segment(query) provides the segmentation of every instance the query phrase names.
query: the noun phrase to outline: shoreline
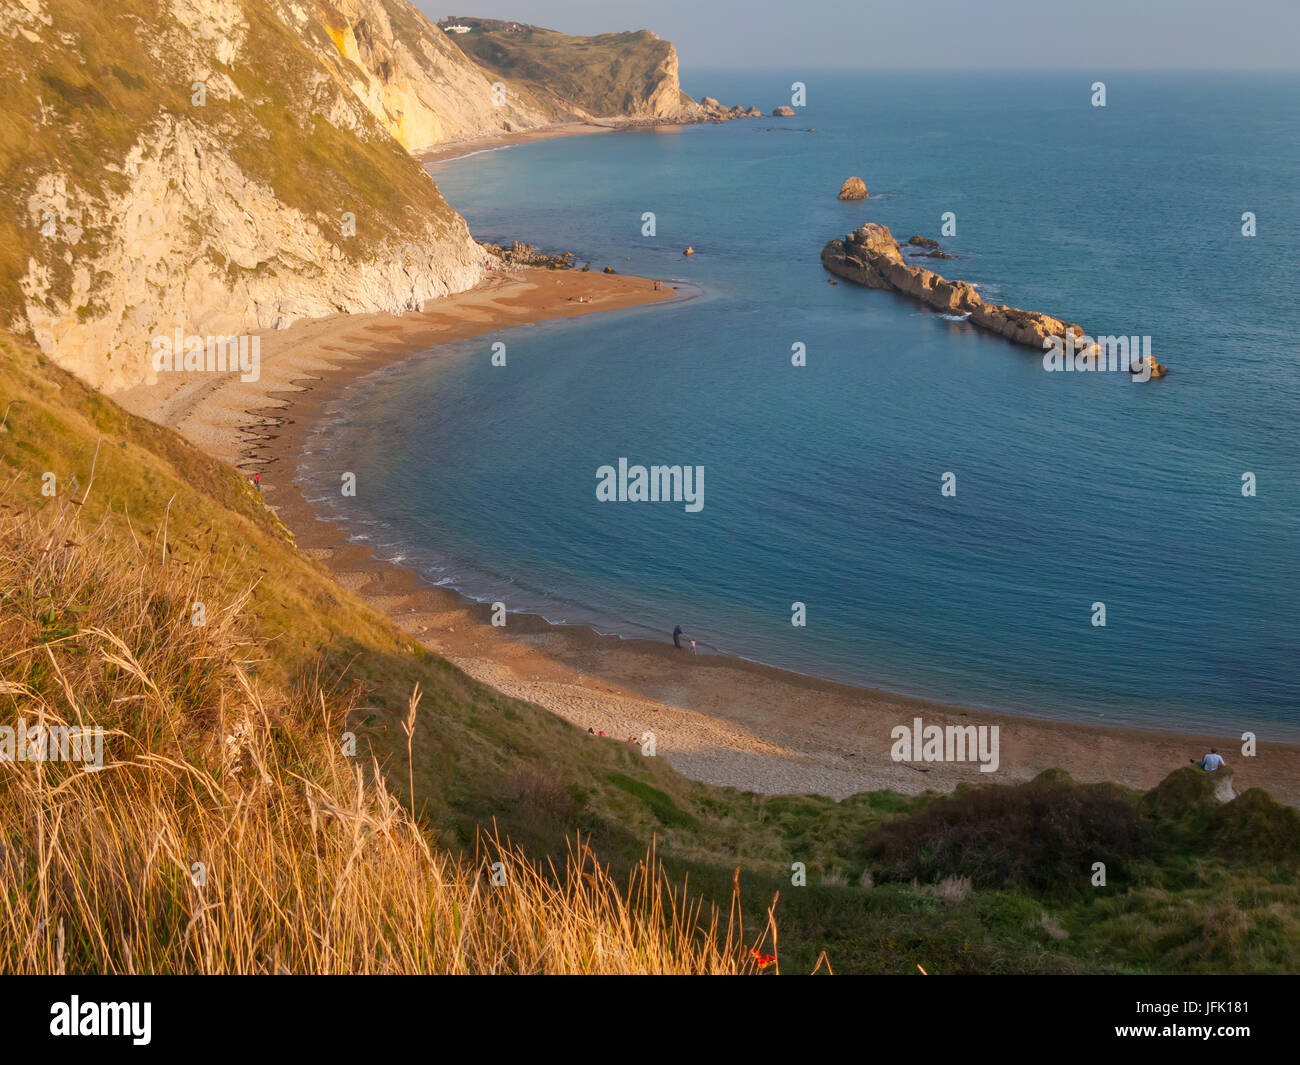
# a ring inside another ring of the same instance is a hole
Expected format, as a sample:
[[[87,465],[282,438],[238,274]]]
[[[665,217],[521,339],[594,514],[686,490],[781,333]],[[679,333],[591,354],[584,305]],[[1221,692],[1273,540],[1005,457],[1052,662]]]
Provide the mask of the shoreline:
[[[703,123],[677,119],[647,119],[633,119],[579,120],[536,127],[509,133],[499,133],[444,142],[414,151],[413,155],[422,166],[447,162],[483,152],[497,150],[532,142],[574,136],[620,132],[632,130],[676,130]]]
[[[624,127],[579,121],[531,128],[511,133],[500,133],[444,142],[415,151],[413,155],[423,165],[445,162],[486,151],[510,147],[519,144],[570,136],[613,132]]]
[[[475,603],[452,589],[430,585],[411,569],[375,559],[372,547],[352,543],[304,498],[296,476],[304,444],[328,407],[355,379],[446,343],[530,323],[691,298],[670,288],[654,293],[649,280],[635,277],[511,267],[470,290],[406,315],[331,316],[262,335],[262,379],[247,385],[232,377],[168,389],[139,388],[115,398],[129,409],[170,425],[248,475],[261,471],[266,501],[293,532],[300,548],[323,564],[341,585],[387,613],[407,634],[480,681],[508,695],[536,703],[584,729],[593,728],[620,742],[653,730],[659,754],[683,774],[704,783],[774,794],[817,792],[837,799],[883,788],[909,794],[951,790],[963,782],[1018,782],[1056,767],[1085,782],[1108,780],[1146,790],[1214,745],[1228,752],[1234,788],[1263,787],[1284,803],[1300,806],[1300,745],[1262,743],[1255,759],[1241,759],[1239,739],[1060,722],[950,705],[827,680],[724,655],[692,656],[664,641],[601,635],[586,625],[552,625],[537,615],[509,614],[504,629],[490,625],[490,605]],[[997,725],[1000,733],[1000,769],[982,774],[975,762],[913,764],[890,759],[891,730],[918,717],[927,725]]]

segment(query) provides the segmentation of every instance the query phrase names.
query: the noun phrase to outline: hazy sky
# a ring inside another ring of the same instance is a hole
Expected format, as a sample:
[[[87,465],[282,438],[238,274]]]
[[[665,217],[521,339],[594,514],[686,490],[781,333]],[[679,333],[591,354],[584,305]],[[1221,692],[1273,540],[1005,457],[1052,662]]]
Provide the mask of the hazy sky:
[[[1300,41],[1300,0],[887,0],[653,0],[645,4],[618,0],[414,0],[434,20],[452,14],[512,19],[580,35],[646,28],[676,44],[683,68],[898,68],[1233,69],[1279,68],[1297,70],[1296,48]]]

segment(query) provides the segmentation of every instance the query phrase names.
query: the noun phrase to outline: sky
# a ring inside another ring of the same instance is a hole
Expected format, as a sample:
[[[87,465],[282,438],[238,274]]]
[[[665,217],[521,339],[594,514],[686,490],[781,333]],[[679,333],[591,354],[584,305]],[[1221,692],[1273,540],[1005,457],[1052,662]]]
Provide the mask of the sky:
[[[580,35],[648,28],[676,45],[683,69],[789,69],[809,66],[818,69],[1127,69],[1206,70],[1299,69],[1300,0],[885,0],[654,0],[646,4],[620,0],[412,0],[434,20],[453,14],[515,20]]]

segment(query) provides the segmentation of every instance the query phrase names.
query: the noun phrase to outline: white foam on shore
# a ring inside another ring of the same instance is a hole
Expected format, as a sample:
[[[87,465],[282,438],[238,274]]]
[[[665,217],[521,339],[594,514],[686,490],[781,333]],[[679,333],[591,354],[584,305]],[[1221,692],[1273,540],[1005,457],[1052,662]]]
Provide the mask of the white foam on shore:
[[[435,166],[441,164],[469,158],[476,155],[507,150],[516,146],[512,144],[505,144],[498,146],[473,150],[460,155],[440,157],[426,161],[426,166]]]

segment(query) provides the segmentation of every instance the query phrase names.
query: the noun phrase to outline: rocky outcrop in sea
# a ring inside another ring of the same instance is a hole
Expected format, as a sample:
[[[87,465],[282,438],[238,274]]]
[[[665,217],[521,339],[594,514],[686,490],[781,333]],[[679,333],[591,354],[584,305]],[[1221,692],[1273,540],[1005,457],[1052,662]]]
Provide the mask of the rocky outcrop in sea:
[[[491,255],[510,264],[551,269],[569,269],[574,265],[575,253],[550,254],[542,252],[529,243],[516,240],[509,247],[486,241],[479,241],[480,246]]]
[[[1104,362],[1110,353],[1089,336],[1081,325],[1039,312],[998,304],[985,303],[972,284],[961,280],[951,281],[934,272],[905,262],[899,245],[886,225],[867,223],[845,237],[827,242],[821,253],[822,264],[829,272],[869,288],[890,290],[912,298],[941,313],[964,316],[972,325],[1041,352],[1054,348],[1053,337],[1080,359]],[[1140,357],[1149,365],[1151,378],[1162,377],[1168,370],[1148,354]],[[1145,369],[1134,364],[1134,372]]]
[[[866,199],[870,196],[866,185],[862,178],[857,176],[851,176],[843,182],[838,194],[838,199],[846,201]]]

